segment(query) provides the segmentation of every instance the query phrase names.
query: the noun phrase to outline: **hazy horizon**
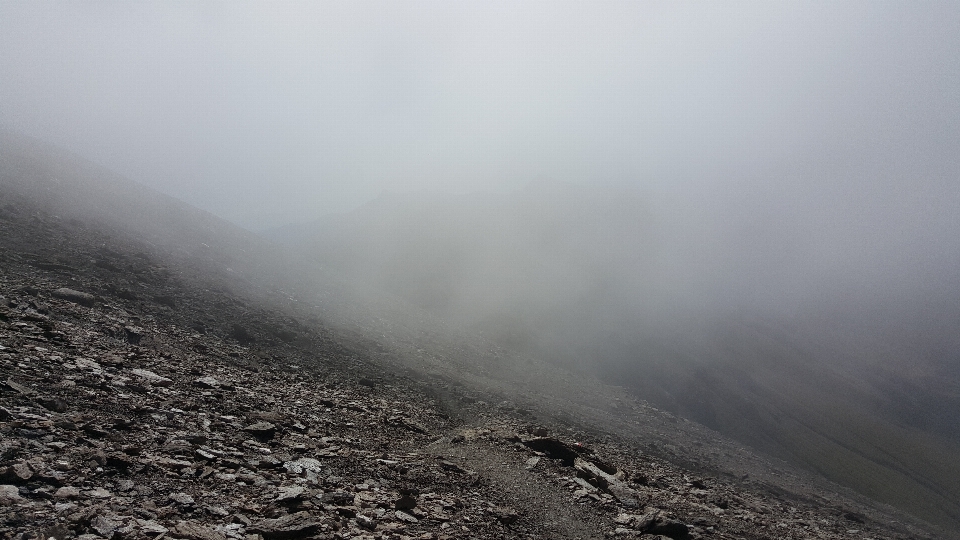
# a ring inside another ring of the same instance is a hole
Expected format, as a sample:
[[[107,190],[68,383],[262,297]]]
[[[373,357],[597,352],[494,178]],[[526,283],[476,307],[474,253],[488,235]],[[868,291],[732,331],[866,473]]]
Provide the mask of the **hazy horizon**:
[[[787,304],[810,294],[947,292],[960,282],[960,50],[960,9],[952,2],[822,2],[679,4],[669,2],[549,3],[160,3],[79,2],[61,5],[0,0],[0,125],[60,145],[137,181],[254,231],[351,211],[385,193],[516,193],[531,182],[571,183],[598,192],[625,189],[645,195],[659,214],[660,239],[677,252],[676,266],[699,280],[740,291],[760,283],[751,294]]]
[[[862,176],[898,161],[901,171],[923,171],[935,156],[939,173],[954,172],[958,163],[949,155],[957,141],[958,9],[950,2],[891,3],[887,2],[686,4],[663,2],[613,3],[234,3],[204,2],[195,4],[82,2],[60,5],[0,1],[0,121],[12,128],[64,146],[124,174],[253,229],[313,219],[324,213],[351,209],[387,190],[504,191],[541,178],[570,182],[643,185],[685,193],[720,184],[753,183],[779,188],[797,181],[824,187],[826,173]],[[921,187],[939,187],[929,177]]]

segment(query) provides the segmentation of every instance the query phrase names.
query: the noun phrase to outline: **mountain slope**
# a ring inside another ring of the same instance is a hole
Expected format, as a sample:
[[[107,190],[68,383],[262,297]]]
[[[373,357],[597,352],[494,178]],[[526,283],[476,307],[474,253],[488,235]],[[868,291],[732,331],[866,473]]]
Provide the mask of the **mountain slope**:
[[[702,237],[687,247],[671,244],[709,233],[673,234],[684,214],[636,194],[562,185],[535,184],[512,195],[387,195],[353,212],[270,233],[326,268],[414,303],[433,314],[462,322],[506,350],[599,377],[654,405],[693,420],[760,450],[798,464],[868,495],[953,528],[960,528],[960,471],[952,457],[960,451],[960,389],[957,299],[943,294],[934,301],[906,294],[870,304],[848,301],[804,306],[789,314],[778,308],[724,307],[716,301],[737,291],[712,294],[721,264],[709,253],[684,253],[709,241]]]
[[[960,515],[960,468],[952,457],[960,451],[960,441],[945,427],[955,425],[946,419],[960,417],[956,394],[927,383],[913,384],[906,374],[888,371],[920,353],[916,348],[907,356],[892,356],[878,335],[872,343],[871,364],[851,356],[849,341],[840,348],[811,349],[804,345],[823,333],[805,337],[801,331],[787,334],[762,327],[732,326],[710,342],[710,352],[692,349],[688,343],[651,339],[636,344],[608,344],[605,357],[606,378],[631,387],[658,405],[715,429],[760,450],[804,466],[877,499],[908,509],[917,515],[943,523],[955,523]],[[638,349],[656,357],[653,361],[636,357]],[[910,401],[925,395],[926,401],[912,407]]]
[[[483,538],[521,537],[592,538],[660,532],[671,537],[765,538],[775,529],[780,536],[842,538],[852,526],[880,539],[941,535],[894,512],[780,463],[755,456],[710,431],[668,415],[600,383],[500,350],[461,329],[443,327],[429,319],[385,321],[396,307],[379,311],[379,320],[362,320],[363,307],[345,316],[323,308],[316,275],[299,280],[260,263],[258,272],[241,273],[272,252],[242,232],[176,202],[178,235],[208,244],[190,251],[144,222],[130,226],[80,211],[85,200],[107,199],[128,208],[131,216],[149,216],[157,195],[130,183],[103,194],[85,180],[101,174],[96,168],[54,150],[31,148],[28,157],[36,166],[55,167],[61,186],[77,200],[39,198],[48,179],[10,180],[31,170],[28,161],[3,147],[0,164],[19,163],[19,169],[0,169],[0,297],[1,446],[0,531],[5,537],[69,538],[82,534],[115,539],[167,536],[178,538],[380,537]],[[417,313],[410,305],[394,303],[408,315]]]

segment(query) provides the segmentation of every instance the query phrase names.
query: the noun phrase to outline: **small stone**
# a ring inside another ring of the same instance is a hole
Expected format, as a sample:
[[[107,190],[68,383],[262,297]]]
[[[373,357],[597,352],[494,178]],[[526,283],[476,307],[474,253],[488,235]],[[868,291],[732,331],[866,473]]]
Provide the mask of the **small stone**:
[[[302,499],[305,492],[305,489],[301,486],[290,486],[286,487],[282,487],[278,490],[278,494],[275,501],[282,502],[290,502]]]
[[[348,519],[354,519],[357,515],[357,508],[354,506],[340,506],[335,509],[337,514]]]
[[[137,528],[132,522],[122,526],[116,531],[116,535],[120,538],[130,538],[134,536]]]
[[[319,495],[320,501],[324,504],[342,505],[347,504],[351,504],[354,498],[354,495],[346,492],[339,491],[337,492],[330,492]]]
[[[528,470],[531,470],[536,467],[536,466],[539,462],[541,458],[537,456],[528,459],[525,464],[525,468]]]
[[[179,521],[173,529],[173,535],[181,538],[185,538],[189,540],[227,540],[225,535],[210,528],[190,521]]]
[[[91,437],[100,439],[106,437],[111,433],[102,425],[91,422],[82,426],[82,430],[89,436]]]
[[[211,376],[206,376],[195,379],[193,382],[193,385],[200,388],[209,389],[215,389],[220,387],[221,383],[215,378]]]
[[[387,419],[387,423],[394,426],[401,427],[413,432],[424,434],[428,433],[427,429],[421,425],[409,419],[402,416],[394,416]]]
[[[13,485],[0,485],[0,505],[8,505],[21,499],[18,488]]]
[[[298,475],[302,474],[306,471],[311,471],[317,473],[319,473],[321,469],[321,465],[320,461],[313,458],[301,458],[296,460],[283,462],[283,466],[289,473]]]
[[[223,517],[230,515],[229,511],[224,508],[220,506],[205,506],[205,510],[212,515]]]
[[[258,469],[273,469],[278,468],[284,463],[273,456],[268,455],[260,458],[259,459],[255,466]]]
[[[168,387],[172,385],[173,381],[170,379],[157,374],[151,371],[143,369],[132,369],[130,373],[144,380],[154,386],[161,387]]]
[[[420,521],[414,516],[403,511],[397,510],[395,514],[396,519],[408,523],[414,524]]]
[[[440,465],[444,470],[457,473],[461,473],[465,472],[461,467],[454,463],[448,460],[441,459],[439,462]]]
[[[91,359],[81,357],[77,357],[73,362],[78,368],[85,369],[89,369],[93,371],[102,371],[102,366],[97,362]]]
[[[182,492],[177,492],[169,495],[169,499],[174,502],[181,505],[191,505],[195,503],[194,498],[190,495],[186,493]]]
[[[266,540],[289,540],[308,537],[314,535],[320,530],[321,524],[314,519],[309,513],[305,511],[283,516],[275,519],[267,519],[251,525],[247,531],[261,534]]]
[[[0,469],[0,481],[12,484],[22,484],[27,482],[33,477],[33,473],[28,465],[24,461],[11,466]]]
[[[95,302],[95,296],[68,288],[60,288],[51,292],[52,296],[87,307],[92,307]]]
[[[84,492],[84,495],[93,498],[107,499],[113,497],[111,492],[101,487],[97,487],[97,488]]]
[[[519,514],[513,509],[502,507],[497,507],[490,509],[490,513],[499,521],[505,525],[510,525],[516,522],[519,518]]]
[[[125,337],[128,343],[135,345],[139,344],[143,338],[144,332],[143,328],[128,325],[124,327],[124,331]]]
[[[584,449],[576,445],[569,444],[553,437],[536,437],[531,439],[523,440],[522,443],[532,450],[546,454],[548,458],[561,460],[565,466],[572,466],[581,453]]]
[[[589,483],[605,491],[617,499],[623,507],[634,508],[639,507],[637,491],[627,485],[622,479],[623,475],[616,472],[611,473],[607,472],[597,464],[578,457],[573,461],[578,475],[578,480],[587,479]]]
[[[183,439],[191,444],[196,445],[204,445],[207,441],[207,437],[205,434],[196,432],[183,435]]]
[[[55,503],[54,508],[57,513],[62,514],[71,511],[77,507],[76,503],[68,502],[66,503]]]
[[[122,526],[121,522],[110,519],[102,515],[96,515],[90,522],[90,528],[97,532],[101,536],[110,539],[118,529]]]
[[[133,490],[135,486],[135,482],[129,479],[123,479],[118,482],[117,489],[121,492],[125,492]]]
[[[576,476],[573,480],[576,484],[580,486],[580,488],[587,491],[587,492],[592,493],[596,491],[596,488],[584,479]]]
[[[54,497],[60,499],[74,499],[80,497],[80,491],[77,487],[69,486],[65,486],[60,488],[54,493]]]
[[[277,431],[277,426],[272,423],[263,421],[252,424],[243,428],[244,431],[249,433],[261,440],[269,440],[273,438]]]
[[[5,384],[9,388],[21,394],[28,395],[32,395],[36,393],[36,390],[24,385],[17,382],[11,378],[8,378]]]
[[[68,403],[62,399],[55,397],[42,397],[37,400],[41,406],[48,410],[55,412],[66,412],[68,409]]]
[[[367,516],[361,515],[356,516],[356,521],[359,526],[363,528],[371,531],[375,529],[377,525],[376,521],[372,518]]]
[[[39,537],[44,540],[50,540],[51,538],[55,540],[63,540],[72,536],[68,529],[61,525],[54,525],[48,527],[41,531]]]
[[[167,533],[168,529],[157,522],[153,520],[138,520],[141,529],[144,533],[154,535],[159,535]]]
[[[400,497],[393,503],[396,510],[411,510],[417,506],[416,491],[412,489],[405,489],[400,489]]]
[[[124,454],[116,453],[111,453],[106,456],[106,465],[119,470],[127,470],[132,466],[134,462]]]

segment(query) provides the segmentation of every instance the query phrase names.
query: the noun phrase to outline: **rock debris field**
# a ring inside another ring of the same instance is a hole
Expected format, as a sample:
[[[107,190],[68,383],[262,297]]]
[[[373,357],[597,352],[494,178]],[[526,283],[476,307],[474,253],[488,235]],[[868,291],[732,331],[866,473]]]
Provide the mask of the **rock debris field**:
[[[376,364],[356,343],[229,292],[193,283],[169,266],[160,253],[81,224],[7,207],[0,215],[4,248],[0,258],[0,539],[207,540],[556,538],[786,539],[915,538],[931,535],[875,512],[781,493],[746,489],[727,477],[689,471],[590,429],[514,414],[491,395],[452,384],[439,393],[436,380]]]

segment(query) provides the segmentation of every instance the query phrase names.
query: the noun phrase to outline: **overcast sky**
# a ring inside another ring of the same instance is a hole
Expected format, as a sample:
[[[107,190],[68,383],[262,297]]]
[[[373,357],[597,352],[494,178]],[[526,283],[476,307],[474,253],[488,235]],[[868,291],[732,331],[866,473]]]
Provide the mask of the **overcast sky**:
[[[852,227],[905,226],[931,244],[956,231],[960,109],[960,6],[955,2],[392,2],[0,2],[0,123],[66,147],[133,178],[254,230],[353,208],[387,190],[442,189],[454,192],[513,189],[537,178],[589,183],[629,183],[704,198],[734,198],[741,209],[762,208],[751,224],[803,213],[834,227],[837,219],[849,219]]]

